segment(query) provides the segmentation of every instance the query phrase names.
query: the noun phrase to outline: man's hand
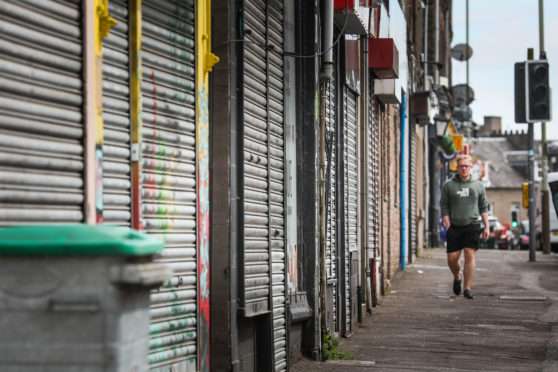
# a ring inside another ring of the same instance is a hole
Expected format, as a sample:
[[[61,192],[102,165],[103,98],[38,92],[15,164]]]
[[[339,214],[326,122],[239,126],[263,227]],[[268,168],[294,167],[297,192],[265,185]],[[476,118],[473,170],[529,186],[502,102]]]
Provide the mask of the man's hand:
[[[485,241],[487,241],[490,235],[489,227],[488,226],[486,227],[485,228],[483,232],[483,237]]]

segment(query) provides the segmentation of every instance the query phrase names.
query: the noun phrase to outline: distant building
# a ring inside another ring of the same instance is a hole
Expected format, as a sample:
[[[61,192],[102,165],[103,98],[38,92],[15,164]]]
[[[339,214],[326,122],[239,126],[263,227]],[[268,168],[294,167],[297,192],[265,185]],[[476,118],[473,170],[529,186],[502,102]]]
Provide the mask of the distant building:
[[[501,117],[497,116],[485,116],[483,125],[477,129],[477,136],[482,137],[487,137],[497,133],[500,133],[502,128]]]

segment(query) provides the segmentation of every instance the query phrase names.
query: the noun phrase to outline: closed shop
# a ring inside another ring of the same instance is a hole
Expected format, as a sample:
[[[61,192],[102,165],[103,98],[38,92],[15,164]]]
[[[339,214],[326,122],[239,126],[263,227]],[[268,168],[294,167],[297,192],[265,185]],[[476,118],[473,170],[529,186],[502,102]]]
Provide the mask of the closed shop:
[[[372,301],[374,305],[377,297],[375,282],[377,278],[377,268],[381,259],[380,254],[380,227],[379,204],[380,199],[379,186],[379,180],[380,176],[379,167],[379,153],[380,149],[379,124],[376,112],[376,107],[373,94],[369,94],[369,115],[367,136],[368,134],[367,143],[368,148],[367,155],[367,170],[368,174],[367,187],[367,205],[368,209],[367,240],[367,256],[369,260],[368,264],[370,272],[371,290]],[[371,79],[371,87],[370,92],[373,92],[373,79]]]
[[[84,149],[83,144],[84,130],[82,70],[83,66],[81,2],[73,1],[1,1],[0,7],[0,226],[15,225],[82,222],[84,218]]]
[[[274,1],[259,2],[245,1],[243,32],[245,40],[242,61],[243,90],[242,107],[241,172],[243,205],[240,262],[241,281],[240,286],[240,312],[245,318],[267,317],[271,335],[271,369],[280,370],[286,369],[286,327],[285,294],[286,273],[285,267],[284,196],[284,157],[283,78],[283,13],[282,2]]]
[[[158,260],[168,264],[174,270],[175,276],[161,288],[152,293],[150,350],[149,359],[152,370],[196,371],[197,367],[197,274],[196,177],[195,63],[194,45],[195,15],[193,2],[152,1],[142,1],[141,39],[142,59],[141,103],[143,108],[142,112],[140,193],[141,227],[147,233],[158,235],[164,239],[166,246]]]
[[[409,144],[409,153],[410,163],[409,172],[409,260],[412,261],[413,257],[417,255],[418,251],[417,242],[418,223],[417,218],[417,191],[416,176],[417,162],[416,125],[410,123]]]
[[[353,321],[357,320],[356,313],[357,305],[357,289],[358,241],[357,233],[358,219],[358,167],[357,132],[357,95],[347,87],[344,88],[343,107],[344,116],[343,125],[343,176],[344,184],[343,191],[344,239],[344,251],[342,255],[344,259],[343,265],[344,269],[344,285],[343,292],[344,298],[343,305],[344,335],[348,335],[352,333],[353,329]]]
[[[328,333],[333,334],[339,332],[337,308],[338,281],[337,272],[338,257],[337,230],[337,202],[338,198],[337,189],[337,138],[335,78],[326,84],[325,112],[326,132],[326,233],[326,258],[325,262],[326,268],[327,289],[326,296]]]

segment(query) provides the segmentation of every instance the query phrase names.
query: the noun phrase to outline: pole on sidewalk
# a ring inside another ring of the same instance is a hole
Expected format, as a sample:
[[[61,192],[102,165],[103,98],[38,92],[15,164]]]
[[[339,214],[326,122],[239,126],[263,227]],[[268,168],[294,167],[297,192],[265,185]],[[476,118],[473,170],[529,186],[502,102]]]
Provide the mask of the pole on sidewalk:
[[[546,122],[541,122],[541,136],[542,152],[541,156],[542,178],[541,196],[542,202],[542,248],[543,254],[550,254],[550,208],[549,195],[547,171],[547,150],[546,127]],[[543,0],[539,0],[539,52],[540,54],[539,59],[546,59],[546,56],[544,42],[544,13]]]
[[[536,261],[536,233],[535,229],[536,219],[535,213],[536,209],[535,198],[535,180],[534,157],[534,124],[530,122],[528,125],[528,157],[529,179],[529,261]],[[528,48],[527,57],[528,60],[533,60],[533,48]]]

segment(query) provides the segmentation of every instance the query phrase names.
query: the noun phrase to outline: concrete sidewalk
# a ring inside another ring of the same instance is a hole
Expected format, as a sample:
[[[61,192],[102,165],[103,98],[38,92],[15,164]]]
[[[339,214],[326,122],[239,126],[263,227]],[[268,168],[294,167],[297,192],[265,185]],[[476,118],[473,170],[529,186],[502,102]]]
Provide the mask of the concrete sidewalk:
[[[558,371],[558,255],[537,253],[535,262],[528,262],[528,251],[479,250],[477,254],[477,270],[473,286],[474,300],[467,300],[460,296],[454,296],[451,288],[452,277],[446,263],[445,249],[427,250],[424,258],[419,258],[403,272],[397,274],[390,292],[364,321],[351,337],[342,339],[340,348],[354,355],[355,360],[323,363],[304,359],[291,366],[291,371],[359,371],[363,370],[416,371],[444,370],[455,371]]]

